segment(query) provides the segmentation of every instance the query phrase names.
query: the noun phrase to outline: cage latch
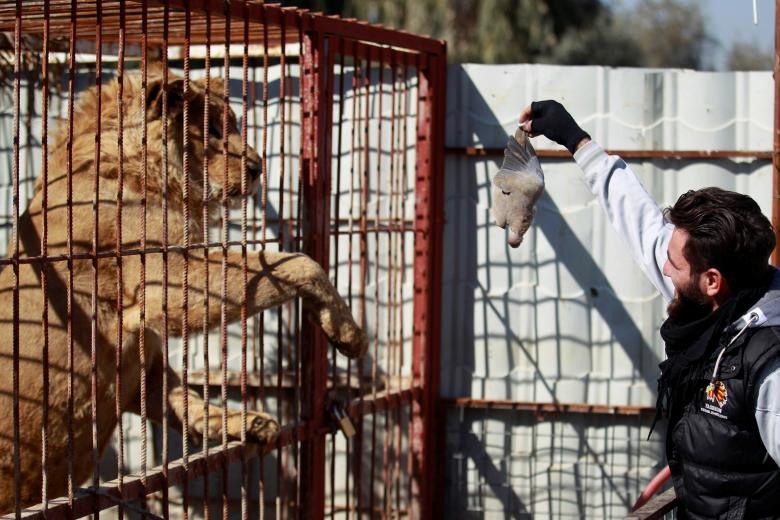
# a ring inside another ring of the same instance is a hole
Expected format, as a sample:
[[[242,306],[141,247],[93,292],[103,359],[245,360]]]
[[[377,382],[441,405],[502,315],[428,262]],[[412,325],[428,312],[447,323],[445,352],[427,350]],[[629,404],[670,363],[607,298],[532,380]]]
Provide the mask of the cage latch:
[[[350,438],[355,435],[356,431],[347,413],[340,402],[335,400],[330,403],[329,410],[332,418],[336,427],[341,430],[345,437]]]

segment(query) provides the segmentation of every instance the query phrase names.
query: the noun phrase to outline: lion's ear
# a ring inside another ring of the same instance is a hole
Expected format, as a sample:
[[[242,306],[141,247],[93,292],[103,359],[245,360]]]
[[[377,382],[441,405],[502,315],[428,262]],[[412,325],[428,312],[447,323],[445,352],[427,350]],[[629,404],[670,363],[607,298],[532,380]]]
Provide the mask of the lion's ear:
[[[209,78],[208,83],[205,78],[200,78],[192,82],[191,86],[205,97],[207,93],[212,101],[222,97],[224,86],[224,80],[220,77],[217,76]]]
[[[162,78],[156,78],[147,84],[147,98],[146,103],[147,113],[155,117],[161,117],[163,109],[163,83]],[[174,78],[168,80],[167,89],[167,109],[168,115],[176,115],[182,111],[184,95],[184,80],[181,78]]]

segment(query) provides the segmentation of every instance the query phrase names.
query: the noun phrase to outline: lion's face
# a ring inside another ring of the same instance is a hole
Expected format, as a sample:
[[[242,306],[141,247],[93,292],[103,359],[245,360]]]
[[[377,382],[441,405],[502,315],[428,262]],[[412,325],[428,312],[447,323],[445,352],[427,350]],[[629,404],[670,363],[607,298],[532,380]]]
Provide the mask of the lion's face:
[[[188,142],[186,148],[188,158],[190,183],[198,187],[203,185],[203,175],[207,172],[207,185],[209,202],[219,203],[225,193],[232,207],[240,205],[242,194],[242,178],[245,178],[245,193],[250,196],[257,191],[261,172],[261,160],[257,152],[250,146],[246,145],[246,168],[242,164],[243,143],[236,116],[229,105],[224,111],[223,89],[224,83],[221,78],[211,78],[207,87],[204,79],[190,81],[187,91],[187,131]],[[184,78],[169,78],[168,97],[168,116],[177,130],[176,135],[180,150],[184,153]],[[150,88],[148,110],[161,113],[161,89]],[[208,98],[207,115],[205,109]]]

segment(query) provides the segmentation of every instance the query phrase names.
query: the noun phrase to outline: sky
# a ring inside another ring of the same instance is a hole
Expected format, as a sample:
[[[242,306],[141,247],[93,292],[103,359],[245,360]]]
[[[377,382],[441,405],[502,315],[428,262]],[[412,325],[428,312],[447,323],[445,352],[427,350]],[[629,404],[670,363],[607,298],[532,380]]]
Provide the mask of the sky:
[[[755,0],[758,23],[754,26],[753,19],[753,0],[688,0],[698,3],[706,17],[709,31],[721,44],[714,48],[712,62],[717,70],[724,70],[726,56],[734,41],[756,44],[764,51],[769,51],[774,48],[775,28],[775,0]],[[617,7],[622,6],[630,8],[642,0],[612,0],[607,2]]]

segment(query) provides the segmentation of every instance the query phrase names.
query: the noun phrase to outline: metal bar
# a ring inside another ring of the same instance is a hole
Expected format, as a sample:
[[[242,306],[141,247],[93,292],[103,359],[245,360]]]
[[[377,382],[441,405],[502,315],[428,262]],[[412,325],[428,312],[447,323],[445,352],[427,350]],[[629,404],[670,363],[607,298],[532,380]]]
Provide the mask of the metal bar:
[[[430,331],[427,326],[430,296],[428,278],[430,273],[431,251],[432,246],[429,228],[432,208],[430,179],[431,145],[432,130],[430,121],[433,102],[429,77],[423,73],[421,60],[419,56],[417,60],[418,89],[417,96],[416,133],[415,232],[414,250],[415,254],[414,275],[414,325],[412,372],[413,381],[416,386],[425,385],[425,357]],[[424,423],[426,410],[424,400],[418,400],[413,403],[410,439],[412,463],[410,470],[413,516],[421,518],[431,518],[424,514],[423,500],[426,495],[426,476],[424,464],[425,427]]]
[[[99,248],[99,235],[100,166],[100,159],[102,128],[102,79],[101,0],[96,1],[96,60],[95,83],[96,92],[95,129],[94,172],[93,224],[92,263],[91,323],[90,353],[91,367],[90,373],[91,383],[92,454],[93,469],[92,480],[93,486],[97,486],[100,480],[99,471],[99,444],[97,427],[98,407],[98,375],[97,371],[98,313],[98,265],[97,252]],[[97,511],[95,511],[96,519],[98,516]]]
[[[267,12],[265,8],[261,11],[263,24],[263,69],[262,102],[263,122],[261,156],[261,187],[260,191],[261,205],[261,249],[265,250],[267,241],[268,217],[268,102],[269,95],[268,90],[269,55],[268,24]],[[255,321],[258,330],[259,356],[259,369],[261,376],[261,384],[258,394],[261,410],[265,399],[264,377],[265,371],[265,313],[261,313]],[[264,503],[265,489],[265,471],[261,464],[259,488],[260,504]],[[260,518],[264,519],[264,511],[261,511]]]
[[[161,471],[163,480],[162,499],[163,516],[164,520],[169,520],[169,432],[168,399],[169,383],[168,378],[169,364],[168,360],[169,352],[169,316],[168,312],[169,270],[168,258],[169,236],[168,188],[169,184],[168,159],[168,146],[162,146],[163,189],[162,194],[162,271],[163,275],[162,292],[163,325],[162,330],[162,390],[161,395],[162,431],[162,467]],[[163,14],[163,31],[162,54],[163,67],[162,114],[168,114],[168,35],[169,9],[166,1]],[[162,143],[168,143],[168,117],[163,117],[162,122]]]
[[[442,53],[432,57],[431,67],[434,80],[433,84],[435,104],[430,124],[433,128],[433,163],[432,180],[434,199],[431,225],[434,248],[432,254],[431,298],[429,319],[432,332],[428,348],[426,394],[429,404],[427,442],[425,449],[428,458],[429,482],[432,486],[426,499],[430,514],[436,518],[442,515],[445,492],[444,463],[446,459],[445,443],[446,427],[446,414],[440,396],[441,321],[442,295],[442,279],[440,267],[443,263],[444,212],[445,136],[447,73],[446,47],[442,47]]]
[[[414,77],[410,72],[413,63],[416,64],[417,59],[412,60],[409,56],[404,56],[403,62],[405,98],[403,108],[404,118],[402,127],[404,147],[409,145],[409,119],[411,106],[415,107],[414,115],[416,120],[416,98],[410,95],[410,78]],[[406,501],[409,505],[409,514],[413,509],[413,503],[412,499],[414,483],[413,473],[414,455],[413,445],[414,433],[414,407],[407,413],[407,473],[408,477],[405,488],[406,496]],[[410,162],[405,152],[402,159],[402,170],[403,174],[402,183],[404,191],[408,188]],[[406,258],[407,245],[406,234],[402,234],[401,257]],[[402,214],[406,216],[406,197],[402,197]],[[414,327],[414,318],[411,327],[413,335]],[[403,365],[403,348],[400,354]],[[413,224],[410,229],[416,229]],[[416,145],[416,136],[413,137]],[[411,248],[414,249],[414,243]]]
[[[356,144],[356,140],[359,112],[358,108],[359,100],[359,86],[358,77],[360,69],[360,60],[353,57],[352,62],[352,82],[351,86],[352,100],[352,107],[350,119],[350,165],[349,174],[350,178],[348,227],[350,231],[354,228],[355,206],[355,183],[356,177],[355,172],[360,170],[356,165],[359,160],[358,150]],[[350,486],[352,476],[359,482],[353,461],[350,442],[346,449],[346,465],[348,469],[345,473],[345,492],[347,511],[350,507],[352,498]],[[347,298],[351,309],[353,305],[353,297],[354,267],[353,262],[354,242],[353,237],[351,233],[348,237],[347,254],[348,262]],[[356,434],[354,443],[356,453],[359,453],[358,445],[362,437],[362,420],[356,424]],[[347,365],[347,385],[351,386],[353,368],[361,363],[359,361],[353,365],[349,359]],[[357,483],[354,488],[360,488]],[[346,519],[350,517],[349,512]]]
[[[468,398],[441,399],[444,406],[475,409],[498,409],[531,412],[541,417],[551,414],[592,414],[625,415],[631,416],[638,415],[647,415],[652,416],[655,412],[655,407],[630,406],[595,405],[580,403],[547,403],[520,401],[475,399]]]
[[[284,218],[285,178],[287,160],[285,143],[287,122],[285,113],[288,109],[287,94],[287,84],[289,80],[287,73],[286,50],[282,45],[280,60],[280,76],[279,111],[280,115],[279,160],[280,160],[278,213],[279,217],[278,235],[279,237],[278,250],[282,251],[284,247],[285,233],[287,224]],[[277,346],[278,350],[277,357],[277,389],[281,384],[284,374],[284,361],[283,348],[285,344],[283,334],[283,312],[287,305],[277,313]],[[276,456],[276,469],[277,503],[281,503],[286,491],[284,484],[284,470],[286,473],[286,453],[279,444]],[[282,399],[277,399],[277,421],[281,424],[283,420],[283,408]],[[285,19],[282,18],[280,27],[283,42],[286,36],[286,28]],[[281,511],[277,511],[277,518],[282,519]],[[264,512],[264,506],[261,502],[260,509]],[[290,190],[293,183],[290,178]],[[266,377],[260,373],[261,378]],[[259,518],[264,519],[263,514]]]
[[[48,164],[48,133],[49,99],[48,69],[49,53],[49,0],[45,1],[44,8],[44,28],[42,46],[42,101],[41,118],[42,134],[41,138],[42,216],[41,253],[44,256],[48,255]],[[42,361],[43,366],[41,451],[42,487],[41,493],[43,506],[48,508],[48,483],[49,441],[48,437],[50,380],[49,373],[49,356],[48,279],[49,269],[45,266],[40,271],[41,275],[42,301],[42,330],[43,334]]]
[[[62,254],[45,256],[39,255],[32,255],[18,258],[19,264],[28,264],[66,262],[70,260],[92,260],[94,256],[100,259],[136,256],[145,254],[169,252],[181,252],[214,248],[220,248],[225,244],[221,242],[201,242],[191,243],[184,246],[170,245],[166,248],[159,246],[148,246],[144,249],[136,248],[130,248],[107,250],[103,250],[95,255],[90,252],[69,254]],[[1,258],[0,265],[11,265],[14,260],[7,258]],[[228,247],[242,245],[241,240],[227,241]],[[248,240],[247,243],[251,245],[262,245],[261,240]],[[393,230],[397,229],[398,225],[394,223],[387,226]],[[293,236],[296,240],[301,237]]]
[[[209,244],[210,238],[210,214],[209,161],[204,160],[202,165],[203,171],[201,189],[203,198],[200,209],[202,241],[204,246],[202,253],[204,261],[202,266],[203,288],[210,287],[210,272],[208,266]],[[202,129],[202,144],[204,152],[208,150],[210,133],[211,73],[212,12],[207,10],[205,20],[206,32],[205,36],[204,83],[205,87]],[[203,424],[210,424],[210,401],[208,373],[210,365],[209,317],[210,291],[204,291],[202,302],[202,317],[201,326],[203,346],[203,364],[206,375],[203,386]],[[204,518],[209,518],[210,514],[209,496],[210,492],[210,474],[204,474],[202,504]],[[204,441],[201,452],[207,457],[209,453],[209,443]]]
[[[262,105],[263,121],[261,155],[261,186],[260,190],[261,222],[261,249],[266,250],[268,221],[268,121],[268,82],[269,62],[268,58],[269,50],[267,9],[262,9],[263,45],[263,61]],[[259,357],[259,369],[261,377],[261,384],[258,395],[261,410],[264,405],[265,395],[264,381],[265,367],[265,312],[255,318],[255,325],[258,335]],[[259,498],[260,504],[264,504],[265,498],[265,471],[261,464],[259,479]],[[261,506],[260,516],[261,520],[264,518],[264,511]],[[256,229],[256,219],[253,223]]]
[[[239,441],[231,441],[225,449],[221,448],[214,449],[206,456],[202,452],[190,457],[186,465],[182,459],[171,461],[168,470],[168,476],[164,478],[162,465],[149,469],[144,486],[141,475],[126,475],[121,483],[119,479],[105,483],[95,490],[94,488],[76,492],[71,509],[66,498],[62,498],[50,500],[50,507],[44,510],[41,504],[21,510],[21,518],[28,520],[62,520],[82,517],[93,513],[97,501],[97,510],[103,510],[115,506],[117,502],[130,502],[146,494],[154,493],[166,486],[182,485],[188,481],[211,472],[219,470],[231,463],[267,455],[281,446],[290,446],[303,441],[313,433],[322,437],[331,432],[327,425],[315,426],[306,422],[282,428],[276,443],[267,445],[245,444]],[[396,393],[381,395],[375,400],[367,398],[361,402],[357,401],[347,407],[347,411],[352,418],[381,412],[390,409],[408,405],[421,398],[425,390],[419,386]],[[15,518],[14,514],[0,516],[0,520],[11,520]],[[101,493],[116,498],[110,501],[100,498]]]
[[[367,415],[371,415],[394,408],[399,408],[403,405],[414,403],[415,400],[419,400],[427,390],[422,387],[417,386],[397,392],[378,394],[376,398],[369,397],[353,402],[347,409],[348,413],[353,417],[362,417]]]
[[[413,442],[414,461],[413,474],[413,497],[420,509],[419,514],[423,519],[439,517],[436,490],[439,485],[439,429],[442,425],[439,397],[439,355],[441,279],[440,275],[443,215],[443,174],[444,94],[446,86],[446,64],[444,56],[428,56],[426,60],[418,60],[417,161],[416,165],[415,284],[414,311],[415,319],[413,373],[415,384],[426,388],[425,397],[413,407],[415,428]]]
[[[120,13],[119,53],[117,67],[118,82],[117,97],[117,113],[118,125],[117,148],[119,156],[116,200],[115,225],[117,235],[116,244],[116,251],[122,251],[122,238],[123,234],[122,220],[124,174],[124,149],[123,145],[124,131],[124,107],[123,98],[124,94],[125,12],[123,3]],[[123,488],[124,450],[124,434],[121,397],[122,393],[122,352],[124,339],[122,326],[117,326],[117,341],[115,347],[115,410],[117,422],[117,466],[118,470],[117,489],[121,492]],[[124,289],[122,285],[123,271],[123,259],[119,254],[116,258],[117,280],[116,286],[117,316],[117,323],[124,324],[123,301]],[[120,506],[117,511],[120,520],[124,518],[124,509]],[[69,247],[69,256],[74,252]],[[69,170],[69,178],[73,175]]]
[[[255,21],[260,21],[260,10],[265,9],[269,22],[275,26],[280,25],[282,17],[287,16],[287,22],[294,22],[293,17],[304,12],[302,29],[307,32],[340,36],[351,39],[368,41],[378,45],[387,45],[399,48],[412,49],[418,52],[437,54],[444,52],[444,41],[433,39],[354,20],[348,20],[316,13],[309,13],[304,10],[298,10],[294,12],[287,11],[277,4],[264,6],[252,3],[249,7],[249,16]],[[215,14],[223,14],[223,0],[170,0],[170,6],[183,9],[187,3],[192,10],[211,12]],[[236,18],[242,17],[244,13],[239,2],[231,2],[229,6],[228,16]],[[161,5],[161,0],[150,0],[152,4]]]
[[[772,263],[777,266],[780,261],[780,0],[775,0],[775,50],[774,71],[773,75],[774,83],[774,125],[772,159],[773,166],[772,187],[772,223],[775,233],[776,244],[772,256]]]
[[[343,38],[336,38],[333,51],[339,58],[338,118],[335,145],[335,164],[336,180],[333,192],[333,215],[328,217],[338,222],[341,210],[340,203],[340,196],[342,173],[341,169],[342,159],[342,130],[344,118],[344,90],[345,62],[343,50],[344,46]],[[332,435],[330,445],[329,470],[329,479],[330,517],[335,518],[336,474],[336,455],[337,451],[336,436]],[[338,288],[339,270],[338,262],[340,257],[339,252],[339,238],[336,234],[333,241],[333,255],[336,260],[334,276],[334,286]],[[336,349],[331,349],[332,352],[330,382],[337,379],[338,358]],[[347,450],[350,445],[347,441]]]
[[[258,389],[262,386],[269,386],[273,389],[286,392],[296,388],[296,382],[291,374],[285,374],[275,377],[267,374],[262,376],[258,373],[247,373],[246,378],[246,385],[251,388]],[[327,381],[328,389],[341,388],[347,387],[350,392],[356,394],[365,386],[370,386],[371,380],[365,379],[361,382],[351,380],[351,376],[339,373]],[[207,376],[202,370],[189,372],[188,383],[194,388],[202,385],[204,381],[208,377],[210,386],[221,386],[223,382],[221,371],[213,371]],[[228,370],[226,383],[229,388],[239,389],[242,383],[240,371],[234,371]],[[379,386],[382,391],[390,390],[390,378],[382,378]],[[398,381],[398,390],[404,389]]]
[[[378,98],[375,106],[377,107],[375,177],[373,181],[375,188],[375,196],[374,205],[375,209],[374,220],[376,228],[380,217],[381,186],[382,118],[382,84],[383,66],[381,58],[376,68],[377,78],[377,88],[374,95]],[[374,253],[373,257],[374,269],[374,349],[371,361],[372,397],[376,400],[377,392],[376,381],[377,381],[379,358],[379,311],[380,305],[379,296],[380,258],[379,254],[380,246],[378,232],[374,236]],[[369,491],[369,510],[374,511],[375,497],[374,489],[376,468],[377,436],[377,414],[371,414],[371,439],[370,462]],[[370,61],[374,53],[370,53],[368,57]],[[370,151],[370,141],[367,147]]]
[[[359,311],[361,323],[361,328],[365,331],[368,325],[367,317],[366,293],[368,269],[367,259],[368,255],[368,220],[367,216],[368,206],[370,155],[369,136],[371,63],[367,48],[363,49],[366,56],[358,55],[358,46],[356,42],[355,47],[357,58],[361,63],[365,57],[365,66],[361,69],[362,89],[362,98],[364,105],[363,115],[359,120],[362,124],[362,131],[358,137],[359,161],[360,217],[359,252],[360,261],[359,266],[360,272]],[[356,429],[354,466],[356,501],[356,506],[359,511],[363,506],[363,474],[362,455],[364,447],[364,421],[361,417]],[[365,364],[362,360],[357,362],[358,379],[363,380]]]
[[[11,243],[13,262],[12,266],[14,283],[12,297],[12,395],[12,424],[13,447],[14,503],[17,518],[21,509],[21,452],[20,423],[21,419],[20,410],[20,351],[19,324],[20,310],[20,276],[18,259],[20,255],[19,218],[20,144],[19,139],[20,131],[20,98],[22,16],[22,5],[21,0],[17,0],[15,4],[14,51],[13,129],[12,190],[13,217]]]
[[[328,272],[329,259],[330,171],[332,99],[330,95],[332,88],[333,53],[328,39],[318,34],[304,33],[304,55],[302,76],[304,115],[302,122],[304,153],[302,157],[304,172],[303,197],[307,212],[305,220],[304,251]],[[302,370],[304,379],[307,383],[303,389],[303,417],[309,424],[310,437],[302,445],[300,476],[302,485],[300,507],[308,518],[319,520],[324,517],[325,491],[325,439],[314,431],[324,423],[324,417],[328,343],[323,333],[307,326],[302,332],[303,342],[310,346],[303,360]]]
[[[293,24],[296,17],[306,13],[305,31],[315,31],[356,40],[364,40],[374,45],[392,46],[396,49],[406,48],[411,52],[439,53],[444,46],[441,41],[352,20],[312,13],[298,9],[291,10],[275,5],[264,6],[258,3],[250,3],[248,17],[253,21],[259,21],[263,10],[268,10],[268,20],[272,25],[270,35],[275,45],[279,45],[284,41],[277,29],[283,20]],[[207,12],[222,15],[222,0],[178,0],[169,2],[174,14],[170,22],[173,27],[173,43],[183,43],[187,15],[182,12],[190,4],[200,14]],[[106,41],[116,41],[119,25],[117,4],[126,3],[130,16],[129,41],[139,42],[141,32],[138,17],[140,0],[128,2],[109,2],[105,10],[106,18],[102,34]],[[166,0],[151,1],[150,22],[147,35],[149,43],[156,44],[161,43],[164,26],[159,20]],[[40,2],[25,2],[24,18],[26,31],[39,31],[43,16]],[[61,6],[56,5],[51,17],[56,36],[65,36],[67,31]],[[190,32],[192,42],[202,42],[205,35],[202,16],[196,16]],[[231,2],[230,17],[238,19],[245,15],[244,2]],[[7,10],[0,4],[0,30],[10,30],[5,17]],[[94,13],[87,4],[84,8],[84,17],[89,19]],[[240,29],[236,28],[232,37],[240,37]],[[79,38],[87,36],[86,32],[76,34]]]
[[[407,158],[408,136],[407,128],[409,97],[408,72],[408,56],[403,54],[400,58],[400,75],[399,112],[402,119],[398,133],[399,144],[398,149],[400,156],[398,162],[399,173],[397,193],[399,200],[398,206],[401,218],[405,219],[406,205],[405,193],[407,185]],[[404,338],[405,324],[403,308],[403,298],[404,280],[406,269],[406,232],[405,223],[402,223],[399,248],[400,261],[397,276],[397,289],[396,322],[398,343],[395,356],[398,369],[397,389],[401,390],[401,371],[403,366]],[[397,456],[395,469],[397,482],[395,502],[397,511],[401,512],[401,460],[403,452],[402,447],[402,410],[398,407],[397,414],[396,436],[397,440]]]
[[[139,389],[141,425],[141,458],[142,484],[146,484],[146,474],[148,463],[147,408],[146,353],[145,334],[141,332],[138,336],[139,348]],[[143,109],[142,134],[142,165],[141,210],[142,214],[141,235],[141,249],[145,250],[147,246],[148,194],[148,112]],[[141,98],[144,105],[148,97],[148,91],[147,82],[148,78],[147,25],[147,0],[143,0],[142,8],[141,61]],[[144,252],[139,258],[140,269],[139,278],[140,289],[139,312],[139,331],[146,331],[146,266],[147,256]]]
[[[227,280],[228,230],[229,214],[228,186],[229,180],[229,164],[228,141],[230,125],[229,115],[230,51],[229,53],[231,19],[229,15],[229,2],[222,2],[224,13],[225,34],[223,66],[224,70],[221,119],[222,123],[222,148],[223,158],[222,222],[221,239],[223,243],[222,250],[221,277],[220,318],[220,362],[223,379],[221,387],[220,402],[222,409],[222,444],[223,450],[227,449],[228,441],[228,423],[227,390],[226,379],[228,359]],[[222,505],[222,518],[228,518],[229,510],[228,493],[229,479],[228,466],[223,466],[221,499]]]
[[[184,175],[182,190],[183,206],[182,228],[184,251],[183,251],[181,307],[182,315],[182,344],[181,383],[184,388],[188,388],[189,356],[189,264],[190,256],[188,248],[190,244],[190,224],[191,214],[189,206],[190,194],[190,175]],[[184,59],[183,104],[182,171],[190,172],[190,89],[190,9],[185,9],[185,15],[187,23],[185,27]],[[182,395],[182,453],[181,464],[185,471],[182,481],[183,488],[188,489],[189,481],[189,441],[189,392],[185,391]],[[183,520],[189,520],[189,493],[183,493],[182,502],[182,514]]]
[[[298,62],[298,74],[299,134],[297,198],[295,224],[297,237],[303,237],[302,229],[303,221],[303,205],[302,201],[307,172],[304,166],[305,146],[304,132],[307,126],[304,124],[306,108],[304,98],[305,94],[304,83],[304,54],[307,50],[304,39],[304,26],[303,15],[295,19],[300,54]],[[303,372],[302,345],[304,337],[300,330],[296,337],[294,352],[294,367],[296,383],[300,386]],[[294,490],[293,490],[296,518],[301,518],[301,476],[299,471],[295,471]],[[299,390],[294,397],[292,408],[292,420],[298,421],[304,417],[302,409],[304,396],[303,391]],[[293,453],[292,462],[293,468],[300,468],[302,446],[296,445],[292,448]],[[294,305],[295,320],[296,325],[300,324],[301,306],[297,298]],[[301,251],[303,244],[303,238],[295,243],[294,250]]]
[[[663,518],[666,513],[670,512],[677,507],[678,503],[674,488],[671,488],[666,491],[654,497],[646,504],[640,508],[626,516],[626,520],[658,520]]]
[[[389,377],[389,385],[392,389],[392,383],[394,370],[392,353],[394,344],[394,303],[395,276],[397,269],[397,257],[395,257],[394,238],[393,233],[387,233],[387,253],[386,334],[386,343],[385,358],[386,370]],[[388,156],[390,177],[388,183],[388,218],[397,218],[396,197],[396,181],[398,176],[395,168],[396,144],[396,94],[397,70],[394,57],[391,57],[390,68],[390,83],[391,87],[390,98],[390,134]],[[390,447],[393,443],[395,430],[390,424],[390,411],[385,411],[384,419],[383,454],[384,461],[382,479],[385,484],[383,487],[382,508],[386,515],[389,507],[388,498],[392,496],[392,492],[395,484],[390,475],[391,458]]]
[[[145,486],[140,475],[128,475],[123,478],[105,483],[95,490],[94,488],[76,492],[71,510],[64,498],[50,500],[50,507],[45,510],[38,505],[22,511],[21,518],[28,520],[64,520],[83,517],[96,510],[101,511],[124,502],[130,502],[149,493],[156,492],[166,485],[178,485],[226,466],[230,463],[239,460],[243,457],[255,457],[265,453],[264,449],[260,448],[256,445],[244,445],[237,440],[229,444],[226,450],[215,450],[206,457],[201,453],[191,457],[186,465],[181,459],[169,464],[167,481],[163,476],[162,467],[153,468],[147,473]],[[302,434],[298,431],[293,429],[285,433],[285,442],[292,442]],[[1,516],[0,520],[12,520],[13,515]],[[108,500],[100,495],[114,496],[114,500]],[[188,495],[184,492],[183,497]]]
[[[69,50],[68,63],[68,118],[67,169],[67,253],[69,258],[67,262],[68,279],[67,284],[67,335],[68,381],[67,386],[68,440],[67,444],[68,486],[67,484],[69,502],[72,501],[74,484],[73,480],[75,451],[74,446],[74,428],[73,424],[74,402],[74,344],[72,320],[73,304],[73,263],[71,257],[73,252],[72,235],[72,185],[73,163],[73,121],[75,94],[75,76],[76,72],[75,55],[75,45],[71,45]],[[71,18],[70,23],[71,41],[75,41],[77,18],[77,5],[76,0],[71,0]],[[120,44],[120,54],[123,49]],[[118,338],[122,333],[118,331]]]
[[[666,159],[670,160],[693,159],[718,159],[751,158],[759,160],[770,160],[773,156],[773,152],[758,150],[719,150],[715,151],[701,150],[606,150],[610,155],[618,155],[625,159]],[[445,149],[446,155],[460,155],[481,157],[486,156],[503,156],[504,148],[482,147],[458,147],[450,146]],[[561,159],[571,159],[571,154],[565,150],[536,149],[536,153],[540,158]]]
[[[248,223],[247,178],[248,130],[248,88],[249,84],[248,73],[249,23],[249,17],[245,15],[243,21],[243,55],[242,59],[241,146],[241,248],[242,287],[240,310],[241,344],[240,390],[241,400],[241,443],[246,444],[247,440],[246,435],[248,424],[247,350],[248,346],[248,305],[247,290],[249,278],[248,273],[248,250],[247,245]],[[249,467],[246,457],[241,457],[241,520],[249,520]],[[262,482],[262,461],[261,465],[261,482],[259,492],[260,519],[263,520],[263,506],[265,497]]]

